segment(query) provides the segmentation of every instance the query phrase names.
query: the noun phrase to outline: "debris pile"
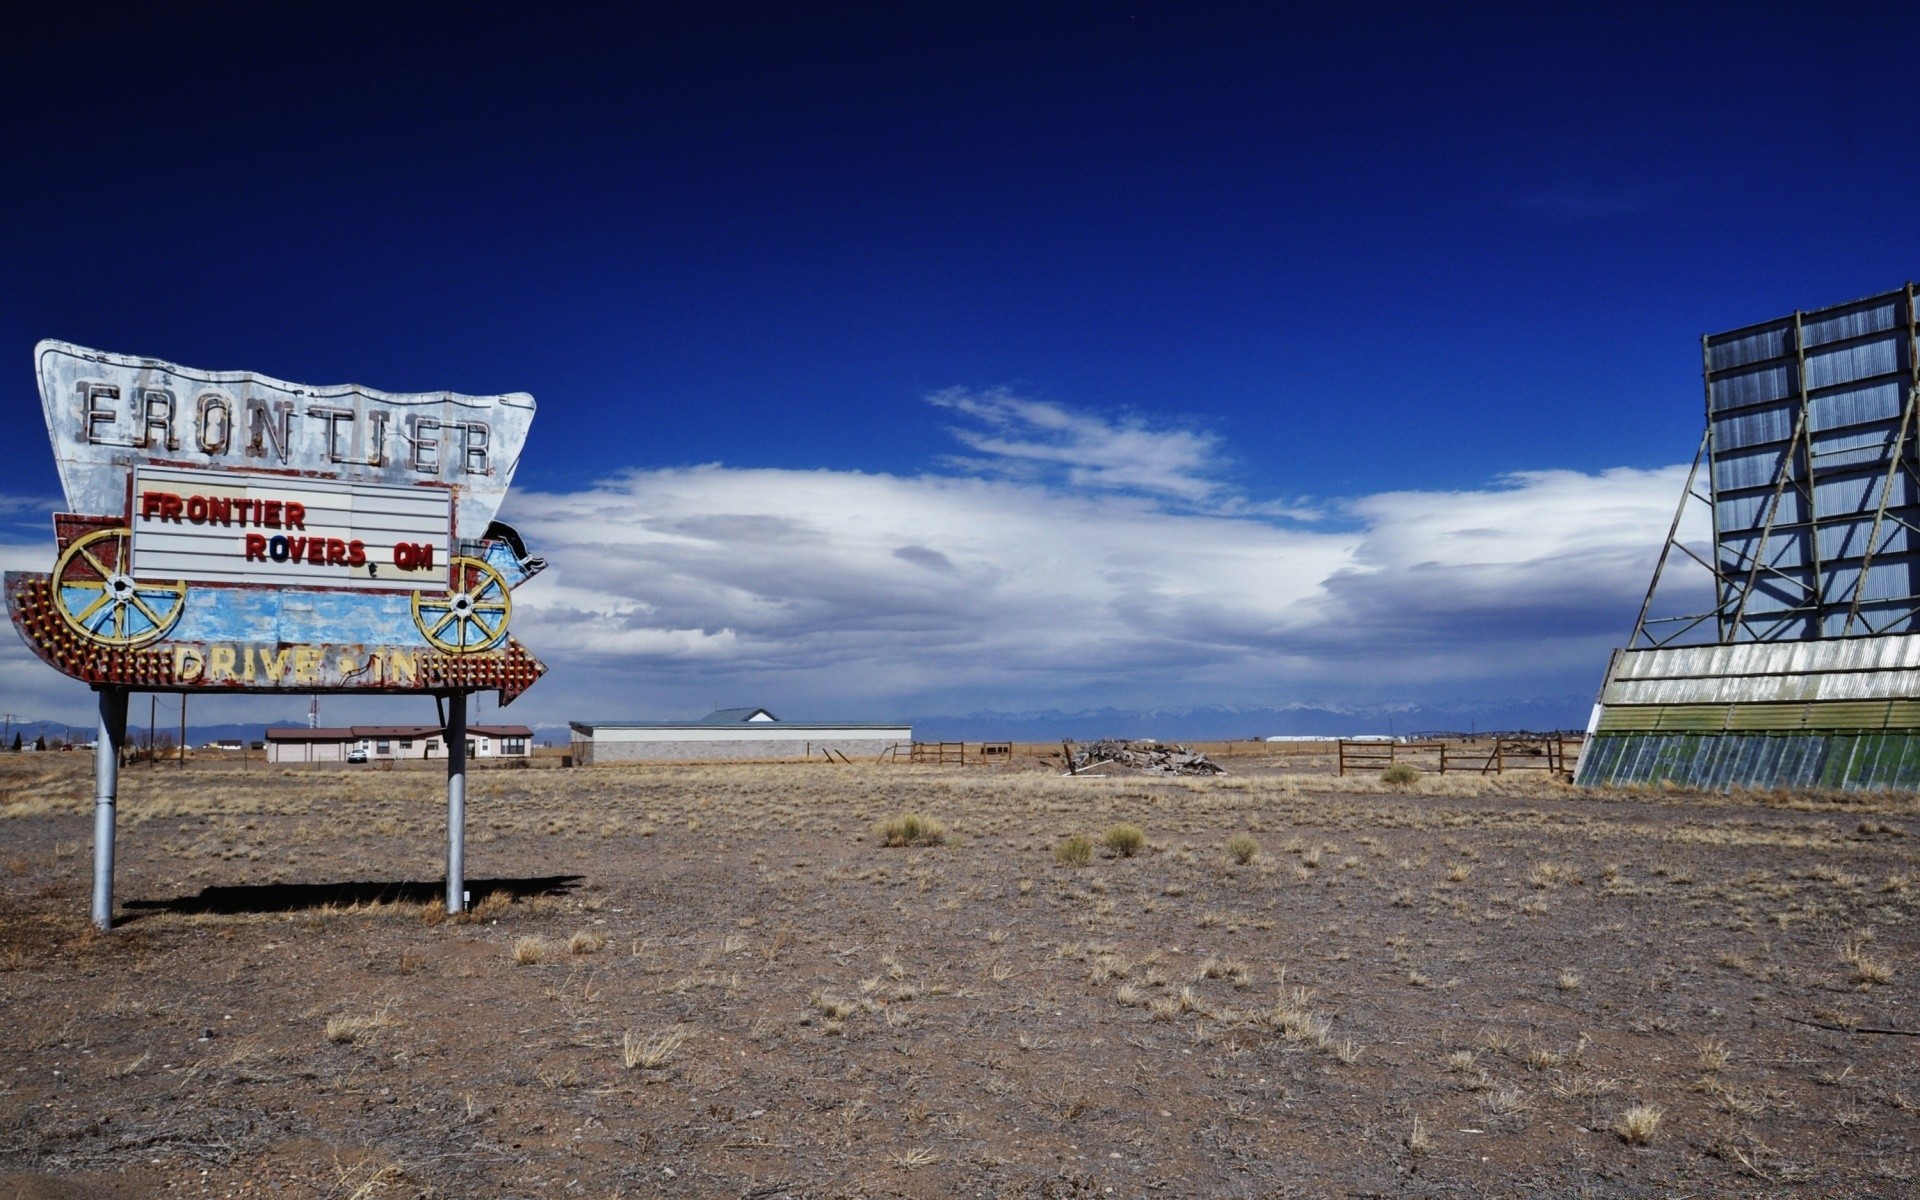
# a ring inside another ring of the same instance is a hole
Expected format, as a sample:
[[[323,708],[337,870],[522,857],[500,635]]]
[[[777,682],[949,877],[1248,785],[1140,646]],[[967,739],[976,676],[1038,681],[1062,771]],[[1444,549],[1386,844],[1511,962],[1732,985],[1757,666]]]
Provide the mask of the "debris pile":
[[[1153,741],[1128,741],[1105,739],[1093,743],[1069,747],[1069,761],[1072,771],[1077,772],[1099,764],[1110,763],[1151,774],[1176,775],[1207,775],[1224,773],[1223,769],[1204,755],[1177,744],[1164,744]]]

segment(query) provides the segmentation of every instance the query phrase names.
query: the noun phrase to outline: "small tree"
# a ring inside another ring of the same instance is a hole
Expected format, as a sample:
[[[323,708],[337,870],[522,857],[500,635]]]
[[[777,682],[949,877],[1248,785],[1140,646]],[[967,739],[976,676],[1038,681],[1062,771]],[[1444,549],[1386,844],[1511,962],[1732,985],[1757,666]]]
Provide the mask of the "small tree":
[[[35,744],[36,751],[42,751],[46,750],[46,742],[43,734],[36,737]]]
[[[13,738],[11,746],[12,752],[18,753],[22,751],[23,743],[22,734],[16,731]]]

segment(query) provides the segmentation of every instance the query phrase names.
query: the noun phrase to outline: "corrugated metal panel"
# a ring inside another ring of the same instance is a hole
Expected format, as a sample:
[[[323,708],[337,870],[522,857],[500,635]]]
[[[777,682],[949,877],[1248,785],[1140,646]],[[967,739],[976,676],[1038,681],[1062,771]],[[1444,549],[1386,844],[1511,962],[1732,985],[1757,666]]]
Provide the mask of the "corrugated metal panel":
[[[1810,389],[1825,388],[1897,373],[1903,367],[1899,335],[1894,334],[1821,351],[1809,351],[1806,357],[1806,383]]]
[[[1773,525],[1765,556],[1767,565],[1794,568],[1812,564],[1811,547],[1792,543],[1775,547],[1785,525],[1870,518],[1885,500],[1892,527],[1920,525],[1920,500],[1909,472],[1895,472],[1898,486],[1889,492],[1885,486],[1910,389],[1915,385],[1913,306],[1906,289],[1706,338],[1706,378],[1710,414],[1710,476],[1714,484],[1716,558],[1732,574],[1744,576],[1742,555],[1756,550],[1762,526]],[[1819,593],[1811,576],[1769,582],[1764,593],[1736,601],[1744,623],[1730,635],[1737,640],[1808,638],[1858,630],[1847,625],[1861,558],[1910,548],[1873,544],[1857,529],[1821,540]],[[1902,568],[1883,578],[1868,578],[1864,599],[1901,601],[1920,592],[1920,577]],[[1920,607],[1881,612],[1873,629],[1920,630]],[[1812,518],[1793,500],[1811,471],[1814,497]],[[1804,404],[1806,442],[1793,442]],[[1787,485],[1777,506],[1771,498],[1784,477]],[[1737,597],[1745,583],[1725,584]],[[1847,586],[1832,586],[1836,574]],[[1805,341],[1796,346],[1796,327]]]
[[[1810,728],[1849,730],[1880,729],[1885,727],[1889,702],[1885,700],[1859,700],[1855,701],[1837,701],[1806,706],[1805,724]]]
[[[1891,561],[1876,559],[1866,575],[1860,592],[1864,601],[1893,600],[1913,595],[1917,584],[1915,565],[1911,558],[1902,558]]]
[[[1798,404],[1786,403],[1759,408],[1743,410],[1735,414],[1718,416],[1712,421],[1715,444],[1726,447],[1746,447],[1786,441],[1793,433],[1799,412]]]
[[[1920,730],[1920,700],[1863,700],[1722,704],[1610,705],[1603,708],[1597,732],[1783,732],[1807,729],[1838,731]]]
[[[1852,474],[1836,479],[1820,478],[1814,486],[1816,512],[1820,517],[1859,516],[1870,521],[1877,508],[1880,497],[1885,488],[1883,475],[1870,472],[1863,474]],[[1900,489],[1896,486],[1889,497],[1891,503],[1899,495]]]
[[[1842,790],[1906,789],[1920,785],[1920,733],[1730,733],[1718,734],[1634,732],[1595,735],[1581,757],[1576,781],[1586,786],[1627,786],[1666,783],[1715,791],[1738,787],[1817,786]]]
[[[1884,295],[1803,315],[1802,327],[1805,345],[1810,348],[1896,328],[1900,322],[1903,297],[1899,292]]]
[[[1796,396],[1798,392],[1796,369],[1790,362],[1745,369],[1716,377],[1709,385],[1710,404],[1714,412],[1772,402]]]
[[[1721,530],[1753,530],[1762,525],[1772,504],[1772,488],[1729,495],[1724,493],[1718,498],[1717,521]],[[1782,492],[1776,514],[1776,523],[1792,524],[1804,521],[1806,516],[1804,500],[1798,492]],[[1757,533],[1737,535],[1723,535],[1721,541],[1723,546],[1740,535],[1757,541]]]
[[[1863,426],[1850,426],[1835,430],[1816,433],[1811,438],[1811,451],[1818,483],[1825,483],[1828,473],[1850,472],[1870,485],[1865,493],[1877,500],[1879,488],[1898,428],[1893,423],[1876,422]],[[1872,507],[1871,502],[1864,505],[1857,503],[1846,511],[1859,512]],[[1833,511],[1830,507],[1822,506],[1822,513]]]
[[[1874,521],[1867,517],[1822,524],[1820,535],[1820,547],[1823,564],[1832,563],[1843,558],[1860,558],[1874,529]],[[1920,540],[1905,526],[1889,521],[1880,523],[1876,560],[1876,567],[1886,558],[1920,549]],[[1857,577],[1858,562],[1842,564],[1827,572],[1829,578]],[[1833,591],[1839,585],[1831,584],[1829,594],[1850,595],[1848,591]]]
[[[1816,430],[1830,430],[1879,421],[1898,421],[1906,391],[1900,380],[1883,380],[1812,396],[1809,401],[1809,426]]]
[[[1850,675],[1706,678],[1700,679],[1619,681],[1608,684],[1603,700],[1604,706],[1623,705],[1771,703],[1876,699],[1908,699],[1920,694],[1920,671]]]
[[[1713,476],[1716,487],[1723,490],[1729,489],[1771,487],[1781,467],[1785,452],[1783,447],[1737,453],[1716,453]],[[1799,463],[1790,464],[1792,478],[1799,478]]]
[[[1795,730],[1805,728],[1809,706],[1804,704],[1757,704],[1729,706],[1725,729],[1750,732]]]
[[[1689,731],[1718,731],[1724,729],[1728,719],[1729,707],[1721,705],[1705,705],[1701,706],[1660,706],[1655,709],[1657,723],[1655,727],[1662,730]]]
[[[1615,679],[1650,679],[1701,676],[1803,674],[1819,672],[1920,669],[1920,634],[1892,635],[1791,643],[1742,643],[1623,651],[1614,674]]]
[[[1920,782],[1920,520],[1920,481],[1894,465],[1920,455],[1920,430],[1903,415],[1918,385],[1913,343],[1920,333],[1909,288],[1704,338],[1709,425],[1706,468],[1713,487],[1714,559],[1722,571],[1717,613],[1697,628],[1723,644],[1622,651],[1608,677],[1596,731],[1579,767],[1582,782],[1677,782],[1700,788],[1792,783],[1867,788]],[[1739,628],[1725,626],[1738,611]]]
[[[1717,372],[1793,353],[1792,323],[1773,323],[1766,327],[1710,339],[1708,361],[1711,369]]]
[[[1824,758],[1824,745],[1818,738],[1778,738],[1781,743],[1781,752],[1774,766],[1774,777],[1779,785],[1798,787],[1810,786],[1817,776]]]
[[[1920,700],[1892,700],[1888,702],[1887,715],[1887,727],[1895,729],[1913,729],[1920,730]]]

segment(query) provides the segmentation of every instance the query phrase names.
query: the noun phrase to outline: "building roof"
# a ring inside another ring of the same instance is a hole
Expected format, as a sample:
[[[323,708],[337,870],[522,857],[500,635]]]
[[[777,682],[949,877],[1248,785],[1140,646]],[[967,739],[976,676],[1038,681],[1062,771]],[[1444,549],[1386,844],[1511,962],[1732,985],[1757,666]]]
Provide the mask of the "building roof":
[[[743,735],[750,733],[772,735],[782,733],[801,738],[810,731],[870,730],[880,729],[910,733],[911,725],[893,721],[844,722],[795,722],[770,720],[717,722],[706,720],[687,722],[638,721],[634,720],[603,720],[591,721],[575,720],[569,722],[571,730],[591,736],[598,730],[640,729],[651,730],[686,730],[711,731],[718,725],[738,727]]]
[[[718,709],[699,720],[698,724],[729,724],[751,722],[763,723],[776,722],[780,719],[765,708],[747,707],[749,708],[728,708]]]
[[[274,742],[310,742],[349,741],[365,739],[405,739],[444,735],[444,726],[370,726],[308,728],[304,727],[271,728],[265,731],[266,740]],[[532,728],[522,725],[469,725],[467,734],[503,738],[530,738],[533,734]]]
[[[719,708],[695,721],[643,721],[625,720],[590,722],[580,721],[570,723],[573,727],[588,732],[597,727],[677,729],[688,728],[700,728],[722,725],[752,724],[758,726],[784,723],[772,712],[762,707]],[[795,723],[806,728],[835,728],[832,724],[812,722]],[[880,723],[856,723],[845,727],[868,728]]]

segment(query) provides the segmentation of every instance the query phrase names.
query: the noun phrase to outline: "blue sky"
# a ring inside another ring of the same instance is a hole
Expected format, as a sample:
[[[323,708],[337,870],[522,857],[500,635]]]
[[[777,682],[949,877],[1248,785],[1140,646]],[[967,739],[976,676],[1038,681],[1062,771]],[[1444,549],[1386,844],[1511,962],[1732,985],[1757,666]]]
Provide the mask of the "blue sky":
[[[557,569],[528,593],[522,638],[575,682],[522,701],[529,716],[684,714],[718,698],[839,716],[1154,704],[1472,703],[1548,698],[1577,718],[1631,615],[1701,424],[1698,335],[1890,288],[1910,278],[1916,149],[1906,51],[1919,23],[1902,9],[1713,8],[1377,7],[1305,17],[1265,5],[697,5],[541,13],[383,6],[264,18],[246,7],[118,12],[69,5],[22,20],[0,54],[0,217],[0,411],[8,425],[0,556],[17,569],[47,556],[41,513],[58,488],[40,435],[29,350],[40,337],[315,383],[536,394],[542,406],[506,516],[541,534]],[[85,709],[85,690],[54,682],[12,648],[0,652],[10,709]],[[582,536],[577,513],[646,537]],[[1127,538],[1172,538],[1155,557]]]

